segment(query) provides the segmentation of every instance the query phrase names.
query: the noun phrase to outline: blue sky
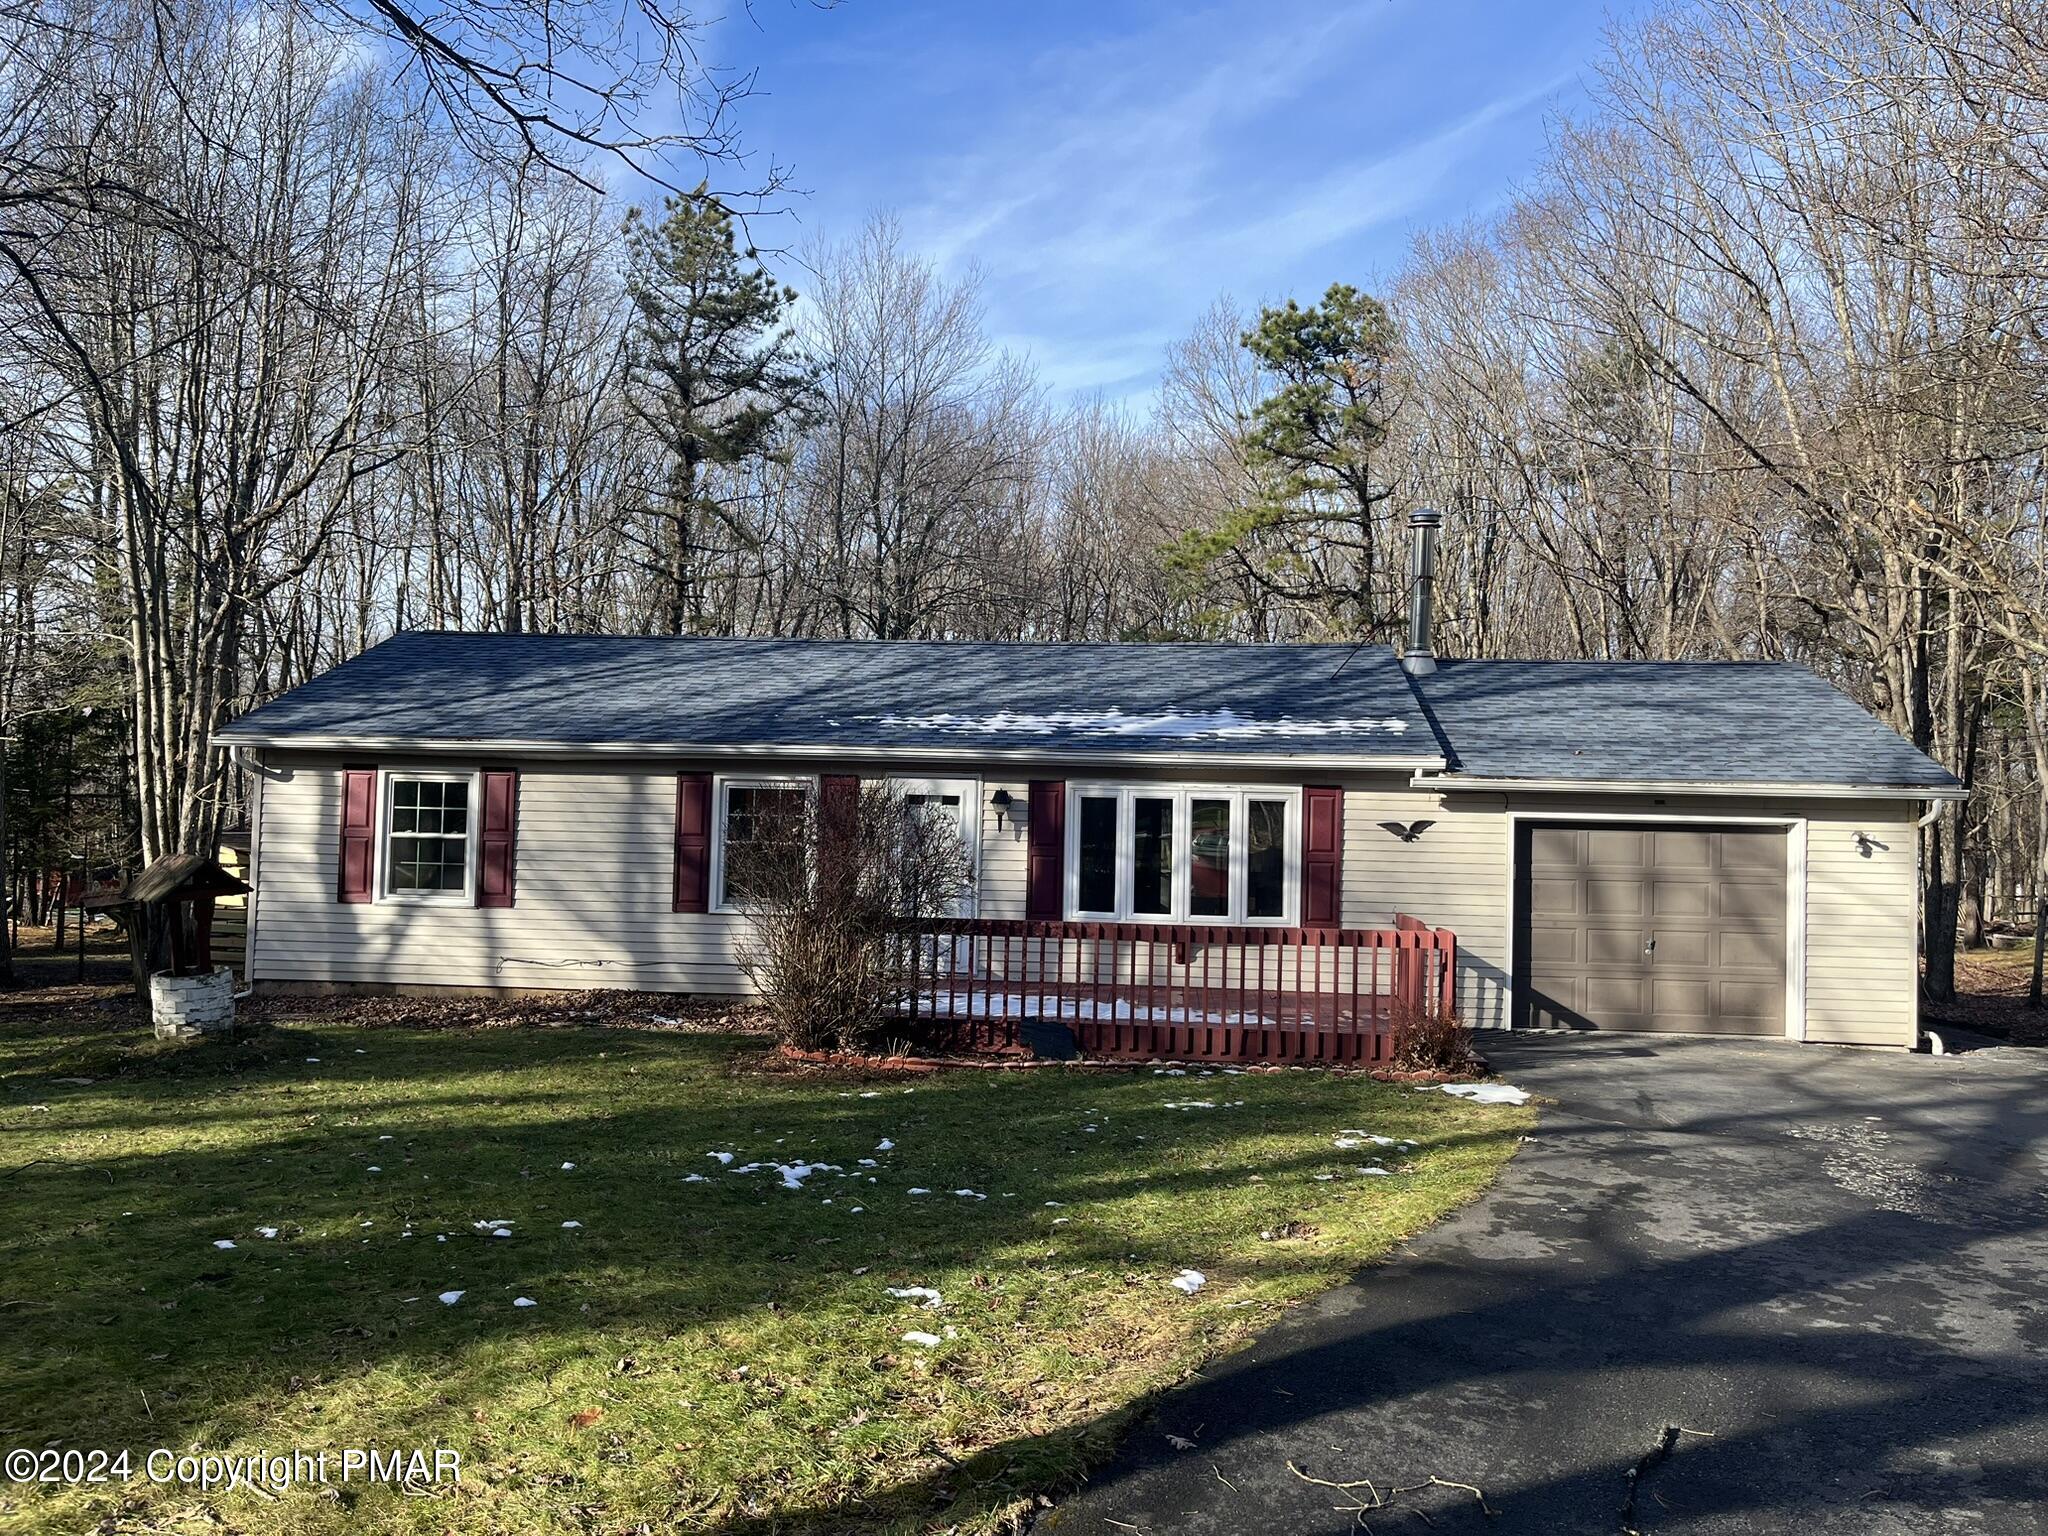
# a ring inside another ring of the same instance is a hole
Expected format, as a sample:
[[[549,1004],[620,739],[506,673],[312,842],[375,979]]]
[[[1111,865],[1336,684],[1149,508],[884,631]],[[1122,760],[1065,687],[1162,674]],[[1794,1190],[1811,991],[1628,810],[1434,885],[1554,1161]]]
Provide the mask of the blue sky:
[[[877,209],[897,214],[912,245],[953,273],[980,266],[990,328],[1004,346],[1032,355],[1056,396],[1091,391],[1122,399],[1150,389],[1167,348],[1220,293],[1245,303],[1315,295],[1335,279],[1369,286],[1396,266],[1416,228],[1486,213],[1541,156],[1546,115],[1579,105],[1589,64],[1600,54],[1607,7],[1573,0],[1234,0],[1210,5],[1127,0],[853,0],[823,11],[799,0],[757,0],[716,27],[710,49],[728,62],[759,67],[759,94],[741,105],[743,136],[756,154],[790,166],[801,189],[789,219],[756,237],[791,246],[846,235]]]

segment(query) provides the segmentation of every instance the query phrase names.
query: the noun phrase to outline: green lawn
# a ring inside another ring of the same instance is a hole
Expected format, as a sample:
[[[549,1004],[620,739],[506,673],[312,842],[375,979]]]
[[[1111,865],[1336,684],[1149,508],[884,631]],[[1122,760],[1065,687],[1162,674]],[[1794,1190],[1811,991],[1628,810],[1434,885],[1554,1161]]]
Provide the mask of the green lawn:
[[[758,1040],[613,1028],[397,1030],[298,1016],[232,1046],[160,1047],[139,1037],[125,1012],[78,1003],[0,1024],[0,1110],[7,1220],[0,1230],[0,1446],[231,1451],[443,1447],[461,1452],[462,1484],[423,1496],[384,1488],[207,1494],[143,1481],[70,1492],[0,1484],[0,1530],[539,1532],[1005,1529],[1030,1498],[1072,1486],[1150,1392],[1475,1194],[1511,1153],[1530,1113],[1316,1072],[1268,1074],[966,1070],[916,1079],[777,1072]],[[1413,1151],[1333,1144],[1346,1129],[1416,1140]],[[831,1163],[789,1188],[770,1164]],[[938,1308],[886,1294],[911,1285],[937,1289]],[[1190,1267],[1208,1278],[1193,1296],[1168,1283]]]

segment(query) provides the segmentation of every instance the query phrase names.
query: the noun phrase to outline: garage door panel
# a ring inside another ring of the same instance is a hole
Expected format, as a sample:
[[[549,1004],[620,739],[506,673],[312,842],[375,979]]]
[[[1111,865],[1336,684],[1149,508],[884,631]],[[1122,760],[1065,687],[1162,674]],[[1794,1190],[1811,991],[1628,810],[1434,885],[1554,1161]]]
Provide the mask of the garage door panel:
[[[1763,933],[1741,930],[1723,930],[1717,936],[1715,963],[1723,970],[1770,970],[1782,974],[1784,962],[1783,933]]]
[[[1651,883],[1651,913],[1658,918],[1709,917],[1712,911],[1714,886],[1710,880],[1673,880],[1660,878]]]
[[[1590,829],[1584,835],[1585,861],[1594,867],[1639,869],[1647,866],[1647,833],[1636,829]]]
[[[1620,964],[1632,967],[1638,962],[1646,942],[1643,930],[1637,927],[1597,927],[1584,930],[1585,935],[1584,958],[1589,964],[1608,966]]]
[[[1651,848],[1654,867],[1664,871],[1687,869],[1707,871],[1715,866],[1713,834],[1704,831],[1684,830],[1665,830],[1651,834]]]
[[[1537,827],[1531,829],[1529,836],[1529,868],[1539,871],[1547,867],[1558,867],[1570,870],[1576,870],[1583,862],[1583,834],[1570,828]]]
[[[1776,982],[1747,982],[1724,980],[1719,984],[1718,1011],[1724,1018],[1770,1021],[1774,1033],[1780,1025],[1779,1010],[1781,1001],[1780,984]]]
[[[1713,935],[1705,931],[1674,930],[1660,927],[1655,936],[1656,947],[1652,961],[1653,968],[1659,970],[1681,967],[1709,968],[1712,964]]]
[[[1782,884],[1763,885],[1731,882],[1719,886],[1719,914],[1723,919],[1741,922],[1745,927],[1770,928],[1782,932],[1785,910],[1786,894]]]
[[[1539,969],[1551,965],[1564,967],[1569,975],[1585,959],[1588,936],[1586,930],[1573,927],[1543,927],[1531,930],[1528,951],[1532,967]]]
[[[1707,826],[1562,824],[1525,826],[1516,941],[1530,1022],[1569,1028],[1768,1035],[1782,1034],[1786,967],[1786,837],[1782,830]]]
[[[1681,1028],[1710,1016],[1713,1010],[1711,1003],[1713,983],[1701,978],[1681,978],[1658,976],[1653,979],[1650,991],[1652,1011],[1671,1028]]]
[[[1785,835],[1780,832],[1725,833],[1721,840],[1720,867],[1727,872],[1746,872],[1783,874],[1785,869]]]
[[[1646,911],[1646,897],[1644,885],[1638,880],[1626,881],[1593,879],[1586,882],[1586,912],[1595,915],[1627,914],[1640,915]]]

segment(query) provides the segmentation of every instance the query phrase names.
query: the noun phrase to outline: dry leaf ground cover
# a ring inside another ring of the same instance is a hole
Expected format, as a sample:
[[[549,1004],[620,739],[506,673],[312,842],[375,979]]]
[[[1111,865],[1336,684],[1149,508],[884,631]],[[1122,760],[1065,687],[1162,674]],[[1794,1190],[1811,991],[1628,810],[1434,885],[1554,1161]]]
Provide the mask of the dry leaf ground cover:
[[[139,1479],[78,1489],[0,1484],[0,1530],[541,1532],[1008,1529],[1037,1496],[1073,1485],[1149,1393],[1474,1195],[1510,1154],[1530,1112],[1318,1072],[956,1071],[911,1079],[775,1071],[760,1039],[591,1024],[547,1029],[374,1029],[311,1010],[258,1023],[240,1042],[165,1048],[141,1036],[128,1009],[76,999],[40,1010],[16,993],[0,1019],[0,1132],[7,1219],[0,1231],[0,1446],[225,1452],[443,1448],[461,1453],[460,1485],[206,1492]]]

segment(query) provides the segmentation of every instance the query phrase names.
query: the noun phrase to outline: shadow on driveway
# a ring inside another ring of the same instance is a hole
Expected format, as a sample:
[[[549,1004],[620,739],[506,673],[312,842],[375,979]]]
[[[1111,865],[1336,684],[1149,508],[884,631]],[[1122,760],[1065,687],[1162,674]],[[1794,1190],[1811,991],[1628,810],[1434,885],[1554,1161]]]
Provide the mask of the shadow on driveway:
[[[1562,1536],[1572,1533],[2048,1533],[2048,1060],[2012,1051],[1934,1058],[1747,1042],[1606,1037],[1527,1037],[1488,1044],[1500,1072],[1546,1100],[1538,1131],[1486,1197],[1160,1403],[1089,1489],[1039,1520],[1040,1533],[1422,1532]]]

